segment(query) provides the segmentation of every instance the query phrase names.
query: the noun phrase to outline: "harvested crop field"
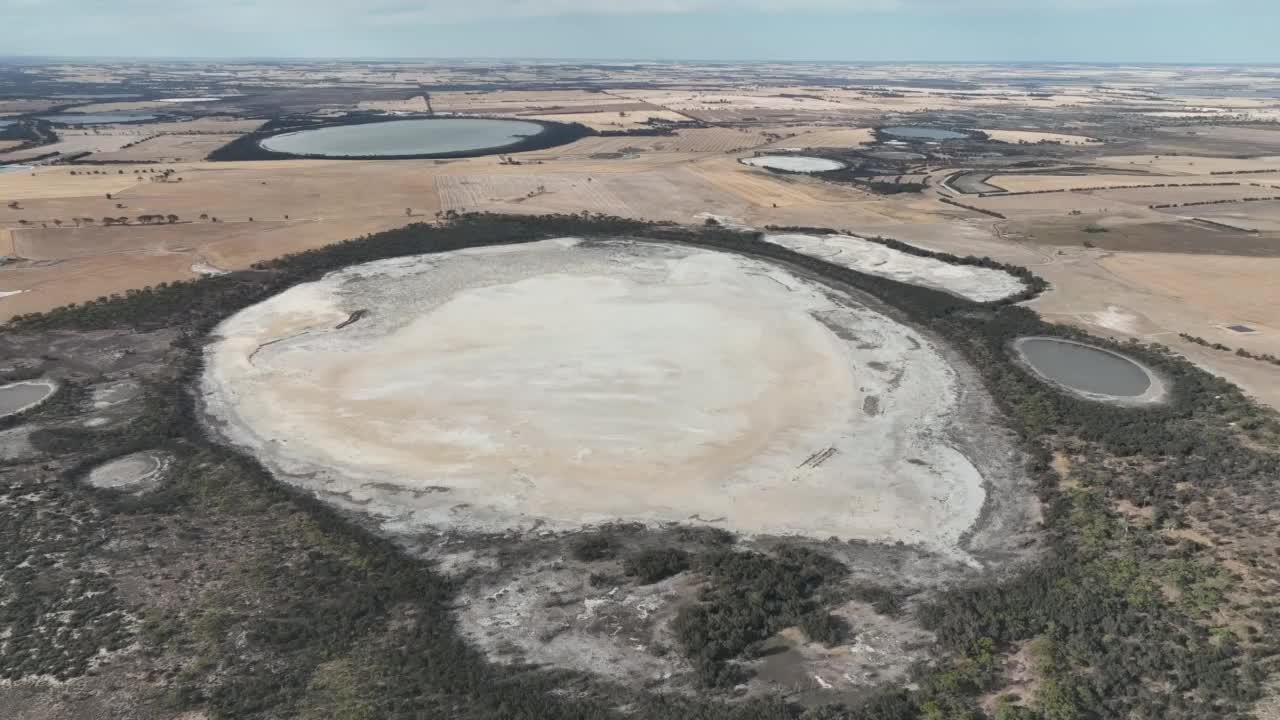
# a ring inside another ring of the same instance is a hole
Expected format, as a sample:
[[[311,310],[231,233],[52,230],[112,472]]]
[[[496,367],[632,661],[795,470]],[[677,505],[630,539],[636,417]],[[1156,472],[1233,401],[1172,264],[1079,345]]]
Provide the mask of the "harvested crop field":
[[[169,134],[156,136],[136,141],[134,146],[112,151],[94,153],[90,159],[96,161],[123,162],[174,162],[202,160],[211,152],[235,139],[239,135],[190,135]]]
[[[566,207],[572,206],[581,210],[624,216],[633,214],[628,205],[608,188],[608,182],[587,179],[587,175],[490,174],[486,175],[447,175],[438,177],[436,183],[442,209],[459,211],[511,207],[520,205],[533,198],[541,198],[544,206],[553,194],[560,197]]]
[[[774,143],[773,147],[788,147],[793,146],[842,148],[855,147],[872,144],[875,140],[873,128],[817,128],[809,131],[803,131],[793,137],[789,137]],[[786,128],[787,134],[804,129],[794,128]]]
[[[1200,218],[1242,229],[1252,231],[1280,234],[1280,202],[1276,200],[1208,206],[1196,206],[1170,209],[1165,212],[1193,218]],[[1280,195],[1280,187],[1274,191],[1275,195]],[[1280,235],[1275,242],[1280,243]]]
[[[908,542],[952,553],[984,504],[983,476],[966,455],[943,439],[962,413],[958,375],[928,339],[853,299],[773,265],[727,254],[640,242],[563,240],[371,262],[292,289],[226,320],[209,350],[203,387],[207,409],[226,438],[257,453],[283,479],[386,517],[399,530],[423,525],[480,531],[536,526],[565,530],[616,519],[659,524],[700,520],[749,534],[791,534]]]
[[[1036,174],[996,174],[991,179],[991,183],[1011,192],[1019,192],[1124,187],[1175,182],[1188,182],[1185,180],[1174,180],[1158,176],[1148,177],[1118,174],[1090,174],[1068,175]]]

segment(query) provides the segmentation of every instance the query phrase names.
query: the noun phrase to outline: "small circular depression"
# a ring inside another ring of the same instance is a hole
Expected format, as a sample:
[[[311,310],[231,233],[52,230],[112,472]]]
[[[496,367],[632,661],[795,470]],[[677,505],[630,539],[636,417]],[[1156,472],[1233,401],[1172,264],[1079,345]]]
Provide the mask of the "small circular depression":
[[[56,392],[58,386],[55,382],[47,380],[22,381],[0,386],[0,417],[14,415],[33,408],[41,404]]]
[[[826,158],[790,155],[765,155],[745,159],[741,161],[750,166],[795,173],[810,173],[829,172],[843,169],[848,166],[841,162]]]
[[[1113,351],[1065,339],[1046,337],[1025,337],[1014,341],[1014,349],[1020,361],[1042,379],[1051,384],[1077,395],[1089,399],[1135,405],[1155,404],[1164,400],[1166,393],[1164,383],[1156,373],[1131,358]]]
[[[172,455],[158,451],[142,451],[117,458],[96,467],[88,473],[86,480],[89,485],[96,488],[136,492],[141,492],[153,489],[159,484],[172,461]]]

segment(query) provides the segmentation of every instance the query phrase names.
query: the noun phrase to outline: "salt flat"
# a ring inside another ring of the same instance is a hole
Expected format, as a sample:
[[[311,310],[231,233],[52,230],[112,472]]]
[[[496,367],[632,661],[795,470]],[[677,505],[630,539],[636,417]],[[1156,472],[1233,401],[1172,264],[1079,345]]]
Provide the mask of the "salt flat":
[[[804,156],[765,155],[748,158],[741,161],[745,164],[768,169],[805,174],[823,172],[828,172],[842,169],[847,166],[841,162],[825,158]]]
[[[970,460],[946,441],[957,412],[958,376],[927,338],[846,296],[769,264],[729,254],[642,242],[562,240],[396,259],[355,266],[285,292],[226,320],[208,351],[203,388],[206,410],[227,439],[256,453],[282,478],[383,517],[391,530],[428,526],[477,531],[534,527],[569,529],[606,521],[711,522],[739,532],[908,542],[953,551],[984,505],[983,478]]]
[[[978,302],[997,301],[1023,292],[1026,285],[1018,278],[1002,270],[965,265],[958,265],[927,257],[912,255],[856,236],[840,235],[768,234],[765,239],[796,251],[856,270],[908,283],[926,286],[950,292]]]

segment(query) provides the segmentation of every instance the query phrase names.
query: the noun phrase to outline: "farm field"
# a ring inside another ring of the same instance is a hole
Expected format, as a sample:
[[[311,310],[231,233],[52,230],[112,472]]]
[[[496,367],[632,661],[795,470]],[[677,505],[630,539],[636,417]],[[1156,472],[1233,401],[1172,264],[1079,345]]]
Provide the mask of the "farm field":
[[[239,135],[193,135],[167,134],[136,140],[131,147],[123,147],[117,150],[95,152],[91,157],[91,161],[116,163],[123,162],[191,162],[204,159],[209,153],[239,137]]]
[[[35,158],[53,153],[68,155],[83,153],[108,152],[119,150],[123,146],[137,139],[137,136],[119,135],[102,135],[81,131],[63,131],[59,137],[59,142],[10,152],[0,152],[0,164],[9,163],[18,163],[31,158]]]
[[[1230,158],[1178,155],[1107,155],[1099,158],[1098,163],[1104,165],[1147,170],[1153,173],[1175,175],[1209,175],[1216,172],[1229,173],[1244,171],[1250,174],[1237,177],[1230,175],[1222,176],[1223,180],[1250,180],[1255,178],[1251,173],[1264,171],[1256,179],[1266,179],[1272,172],[1280,174],[1280,155],[1245,158]]]
[[[1195,218],[1201,218],[1248,230],[1271,234],[1272,238],[1280,234],[1280,201],[1266,201],[1214,206],[1205,206],[1171,209],[1163,212],[1174,213]],[[1276,188],[1275,194],[1280,196],[1280,188]]]
[[[874,140],[874,135],[871,128],[795,128],[789,127],[782,130],[789,136],[774,143],[768,147],[836,147],[841,148],[862,146],[871,144]]]
[[[1011,192],[1064,191],[1078,188],[1103,188],[1181,182],[1200,182],[1200,180],[1180,180],[1157,176],[1141,176],[1099,173],[1095,174],[1063,175],[1041,174],[996,174],[990,179],[991,183]],[[1223,182],[1234,182],[1224,178]]]
[[[652,120],[671,122],[688,122],[688,117],[672,111],[641,107],[631,109],[566,113],[541,113],[521,115],[522,117],[568,123],[579,123],[596,130],[622,130],[647,127]]]

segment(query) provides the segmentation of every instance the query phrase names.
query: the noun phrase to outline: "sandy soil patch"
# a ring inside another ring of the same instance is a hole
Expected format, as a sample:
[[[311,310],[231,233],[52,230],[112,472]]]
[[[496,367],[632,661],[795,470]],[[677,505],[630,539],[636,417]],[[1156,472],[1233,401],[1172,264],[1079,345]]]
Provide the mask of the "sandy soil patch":
[[[983,505],[982,477],[966,457],[943,441],[959,394],[955,372],[923,336],[864,306],[768,264],[719,253],[628,242],[578,244],[567,240],[385,261],[358,266],[293,289],[235,316],[219,327],[203,384],[207,408],[228,440],[259,453],[282,478],[386,516],[389,529],[428,525],[477,530],[537,526],[564,530],[609,520],[715,522],[741,532],[907,541],[952,553]],[[369,314],[339,329],[359,309]]]
[[[803,253],[840,265],[871,274],[947,291],[978,302],[989,302],[1003,299],[1024,291],[1025,287],[1021,280],[1001,270],[953,264],[931,258],[912,255],[854,236],[842,235],[825,235],[779,234],[767,235],[765,239]]]
[[[755,167],[797,173],[811,173],[828,172],[842,169],[847,166],[839,161],[823,158],[802,156],[780,155],[764,155],[743,159],[741,163]]]

